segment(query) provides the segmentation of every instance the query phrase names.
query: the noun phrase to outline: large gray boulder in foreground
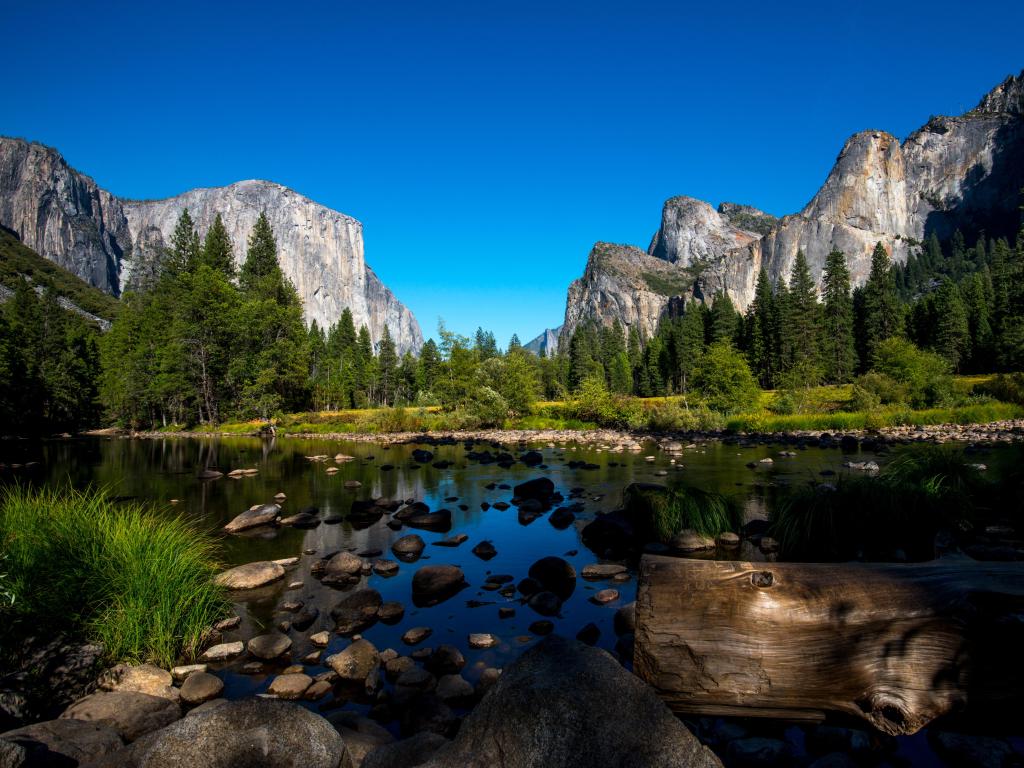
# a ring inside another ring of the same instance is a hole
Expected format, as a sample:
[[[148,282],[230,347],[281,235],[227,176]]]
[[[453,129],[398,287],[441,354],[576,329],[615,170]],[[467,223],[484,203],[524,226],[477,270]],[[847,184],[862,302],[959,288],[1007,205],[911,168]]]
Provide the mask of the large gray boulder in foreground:
[[[509,667],[462,725],[455,740],[439,749],[423,768],[721,768],[722,764],[667,708],[648,686],[624,669],[607,652],[552,635],[527,652]]]
[[[341,736],[326,719],[294,703],[258,698],[248,698],[229,702],[207,711],[195,713],[139,741],[122,751],[95,763],[95,768],[250,768],[273,766],[277,768],[346,768],[350,765],[348,753]]]

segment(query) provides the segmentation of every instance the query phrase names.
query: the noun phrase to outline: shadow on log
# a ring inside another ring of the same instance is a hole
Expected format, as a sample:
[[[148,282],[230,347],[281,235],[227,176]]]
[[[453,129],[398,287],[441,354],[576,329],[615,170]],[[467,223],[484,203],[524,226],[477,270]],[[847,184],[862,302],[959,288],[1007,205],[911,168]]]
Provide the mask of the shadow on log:
[[[1016,707],[1024,700],[1024,666],[1018,657],[1024,645],[1024,564],[979,562],[955,557],[922,564],[826,564],[725,562],[646,556],[641,561],[636,612],[635,672],[652,686],[673,710],[683,713],[818,720],[833,711],[866,719],[881,731],[894,735],[914,733],[937,717],[971,707],[972,711]]]

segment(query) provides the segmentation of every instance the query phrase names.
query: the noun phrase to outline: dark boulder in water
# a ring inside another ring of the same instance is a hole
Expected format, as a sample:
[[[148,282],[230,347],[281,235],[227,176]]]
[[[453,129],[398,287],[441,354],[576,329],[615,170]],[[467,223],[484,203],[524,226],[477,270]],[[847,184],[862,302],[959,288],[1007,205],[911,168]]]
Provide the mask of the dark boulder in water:
[[[544,589],[553,593],[563,601],[572,596],[576,586],[576,572],[572,565],[560,557],[549,556],[538,560],[530,567],[528,575],[542,585]]]
[[[517,485],[513,489],[514,497],[521,499],[535,499],[543,503],[548,501],[554,493],[554,484],[549,478],[543,477],[539,477]]]

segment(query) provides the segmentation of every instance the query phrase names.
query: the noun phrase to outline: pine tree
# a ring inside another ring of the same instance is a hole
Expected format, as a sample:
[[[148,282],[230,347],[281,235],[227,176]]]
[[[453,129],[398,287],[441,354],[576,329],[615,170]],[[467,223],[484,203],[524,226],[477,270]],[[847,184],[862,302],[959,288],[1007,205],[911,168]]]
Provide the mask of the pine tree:
[[[508,351],[510,352],[523,348],[519,338],[517,334],[513,333],[508,346]]]
[[[776,381],[776,377],[773,330],[773,317],[775,301],[770,280],[763,266],[759,273],[753,301],[748,309],[746,324],[746,346],[751,367],[761,386],[765,388],[774,388]]]
[[[824,301],[822,331],[823,357],[825,380],[831,383],[845,383],[851,380],[856,368],[856,354],[853,331],[853,304],[850,292],[850,275],[845,255],[837,249],[833,249],[827,258],[823,276],[823,293]]]
[[[679,335],[680,341],[679,360],[681,381],[681,391],[686,394],[690,389],[693,374],[702,359],[705,349],[705,341],[703,308],[695,301],[690,301],[686,307],[680,324]]]
[[[782,371],[799,382],[801,386],[813,386],[821,380],[821,317],[815,286],[803,251],[798,251],[791,272],[788,288],[788,296],[783,311],[782,340]]]
[[[420,351],[417,374],[417,387],[419,391],[431,393],[440,370],[441,358],[436,342],[431,338],[426,341]]]
[[[180,215],[171,238],[170,247],[164,257],[163,272],[174,276],[193,270],[197,263],[200,252],[200,239],[194,223],[186,207]]]
[[[954,283],[946,278],[934,295],[934,315],[935,319],[934,350],[947,360],[954,371],[958,371],[961,362],[969,346],[969,327],[966,311],[958,289]]]
[[[494,334],[489,331],[484,331],[483,327],[478,327],[475,336],[475,346],[481,361],[489,359],[498,355],[498,350]]]
[[[393,340],[386,324],[382,331],[381,339],[379,343],[377,360],[380,385],[380,403],[386,406],[394,404],[397,385],[397,374],[398,358]]]
[[[265,213],[261,213],[249,237],[246,258],[240,273],[240,285],[243,291],[250,294],[274,295],[281,281],[281,274],[278,262],[276,241],[271,227]]]
[[[212,269],[220,272],[230,278],[234,277],[235,271],[233,248],[230,238],[219,212],[205,237],[201,251],[199,261]]]
[[[730,296],[725,291],[720,291],[714,296],[709,317],[708,343],[712,344],[723,341],[735,344],[738,337],[738,328],[740,317],[734,306]]]
[[[863,310],[862,325],[858,334],[863,340],[864,357],[861,361],[861,367],[866,370],[872,365],[879,344],[889,338],[901,335],[903,320],[902,313],[898,300],[889,255],[880,241],[873,251],[869,276],[863,290]]]

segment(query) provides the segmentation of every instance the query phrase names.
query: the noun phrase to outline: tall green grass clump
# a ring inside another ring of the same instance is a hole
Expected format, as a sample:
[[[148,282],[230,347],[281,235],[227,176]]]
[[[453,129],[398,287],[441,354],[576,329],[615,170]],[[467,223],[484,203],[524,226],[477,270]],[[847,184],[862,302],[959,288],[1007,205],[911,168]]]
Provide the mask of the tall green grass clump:
[[[37,628],[80,632],[103,645],[110,659],[157,662],[165,667],[197,654],[209,626],[224,615],[228,606],[223,591],[212,582],[218,570],[213,537],[182,516],[167,516],[143,505],[115,503],[104,491],[32,490],[17,486],[0,491],[0,537],[6,557],[5,568],[15,600],[10,610],[18,622]]]
[[[791,560],[830,561],[856,559],[891,561],[899,549],[909,560],[927,560],[933,558],[935,534],[942,530],[962,532],[970,529],[981,505],[994,498],[992,483],[985,480],[958,446],[921,444],[904,448],[881,471],[877,477],[863,476],[842,477],[835,486],[821,485],[796,488],[779,500],[772,514],[772,535],[779,541],[783,558]]]
[[[732,500],[721,494],[694,488],[680,486],[670,489],[657,485],[634,483],[624,490],[624,506],[637,529],[645,530],[658,541],[666,542],[683,529],[692,529],[704,536],[714,537],[723,532],[736,530],[740,521],[739,509]]]

